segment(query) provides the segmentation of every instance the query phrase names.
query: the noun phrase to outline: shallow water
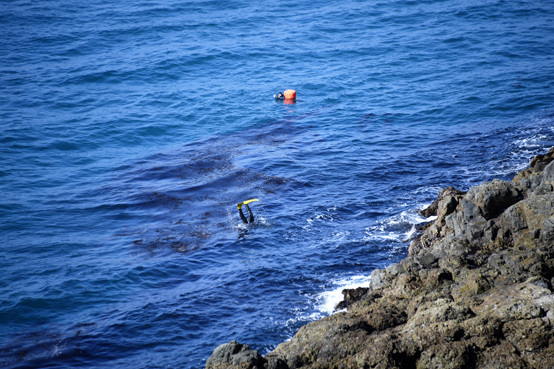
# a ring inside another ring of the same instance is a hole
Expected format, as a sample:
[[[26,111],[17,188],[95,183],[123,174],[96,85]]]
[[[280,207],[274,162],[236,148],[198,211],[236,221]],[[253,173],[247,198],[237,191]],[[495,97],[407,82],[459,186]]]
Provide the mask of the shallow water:
[[[416,211],[433,201],[440,189],[452,185],[463,190],[493,177],[508,180],[534,156],[554,145],[554,3],[546,1],[445,1],[319,2],[317,6],[294,2],[146,1],[131,5],[96,0],[80,6],[68,1],[7,1],[0,3],[0,189],[3,195],[0,204],[0,367],[61,367],[201,368],[215,347],[234,338],[266,353],[293,335],[300,326],[330,313],[343,287],[367,284],[372,271],[404,258],[416,224],[426,221]],[[249,198],[261,199],[252,205],[257,223],[244,226],[234,204]],[[273,100],[272,95],[287,88],[297,89],[298,101],[291,105]]]

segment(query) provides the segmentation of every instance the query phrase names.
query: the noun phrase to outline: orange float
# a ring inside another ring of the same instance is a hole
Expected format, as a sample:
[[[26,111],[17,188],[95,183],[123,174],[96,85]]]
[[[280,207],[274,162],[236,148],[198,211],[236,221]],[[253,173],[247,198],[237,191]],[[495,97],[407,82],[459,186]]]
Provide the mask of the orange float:
[[[296,91],[291,89],[289,89],[284,91],[284,95],[285,99],[295,99],[296,97]]]

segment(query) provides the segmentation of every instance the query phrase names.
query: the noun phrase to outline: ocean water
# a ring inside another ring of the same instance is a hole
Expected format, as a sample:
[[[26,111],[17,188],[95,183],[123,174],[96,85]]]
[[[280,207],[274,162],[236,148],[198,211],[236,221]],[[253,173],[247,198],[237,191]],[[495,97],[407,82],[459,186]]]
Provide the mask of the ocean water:
[[[416,225],[425,221],[417,211],[432,202],[442,188],[452,185],[463,190],[492,178],[509,180],[535,156],[554,145],[554,1],[462,1],[446,0],[320,1],[316,4],[294,1],[141,1],[137,3],[94,0],[83,3],[63,0],[21,1],[0,1],[0,368],[202,368],[215,346],[235,339],[266,354],[307,323],[330,314],[346,286],[368,285],[370,273],[405,258]],[[235,204],[250,198],[260,199],[251,206],[257,222],[242,225]],[[298,91],[294,105],[273,100],[272,95],[289,87]]]

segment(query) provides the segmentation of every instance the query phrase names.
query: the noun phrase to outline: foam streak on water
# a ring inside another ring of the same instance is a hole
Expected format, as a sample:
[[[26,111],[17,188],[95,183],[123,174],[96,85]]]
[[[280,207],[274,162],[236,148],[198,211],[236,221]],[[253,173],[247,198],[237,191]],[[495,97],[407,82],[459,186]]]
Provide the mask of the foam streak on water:
[[[0,295],[0,367],[201,368],[216,345],[235,339],[266,353],[293,336],[300,326],[331,313],[344,288],[368,284],[371,272],[404,258],[417,225],[427,221],[417,213],[450,184],[463,191],[488,179],[509,179],[535,156],[554,144],[554,8],[550,1],[355,1],[304,3],[293,1],[232,2],[212,1],[145,1],[135,4],[97,0],[86,2],[9,0],[0,3]],[[261,199],[251,205],[257,223],[245,226],[238,217],[236,204],[249,198]],[[288,88],[297,89],[298,101],[292,105],[276,102],[271,95]]]

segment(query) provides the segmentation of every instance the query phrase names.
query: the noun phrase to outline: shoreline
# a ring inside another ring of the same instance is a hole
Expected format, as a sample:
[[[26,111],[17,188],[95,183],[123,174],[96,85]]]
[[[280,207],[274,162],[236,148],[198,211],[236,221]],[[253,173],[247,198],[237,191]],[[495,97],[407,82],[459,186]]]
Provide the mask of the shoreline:
[[[434,220],[426,224],[410,245],[408,256],[400,262],[382,270],[378,268],[372,272],[369,286],[343,291],[344,299],[337,307],[347,309],[301,327],[291,340],[279,344],[277,348],[263,357],[256,351],[234,341],[217,347],[206,363],[206,368],[266,368],[270,369],[362,367],[389,368],[417,368],[438,367],[453,368],[554,367],[554,174],[554,146],[547,154],[534,156],[528,168],[518,173],[511,182],[495,180],[477,185],[465,193],[450,187],[442,190],[435,202],[420,212],[424,217],[437,216]]]

